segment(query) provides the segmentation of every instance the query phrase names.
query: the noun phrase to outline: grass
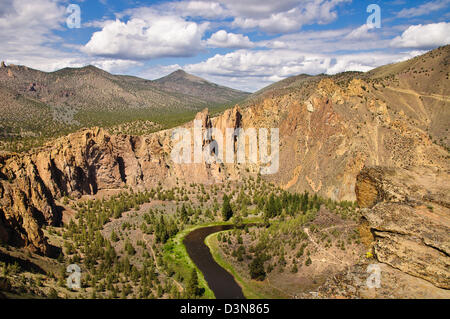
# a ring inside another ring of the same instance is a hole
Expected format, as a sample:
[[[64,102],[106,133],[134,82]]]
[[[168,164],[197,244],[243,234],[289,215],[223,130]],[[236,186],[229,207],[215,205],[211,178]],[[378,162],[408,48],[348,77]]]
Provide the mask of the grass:
[[[189,278],[192,267],[197,270],[199,277],[199,283],[200,287],[205,289],[204,298],[209,299],[214,299],[215,297],[214,293],[209,287],[202,273],[190,258],[183,242],[186,236],[191,232],[197,229],[205,227],[224,225],[231,224],[227,222],[216,222],[205,224],[192,226],[188,227],[181,231],[174,237],[170,239],[164,246],[163,251],[163,257],[168,264],[170,264],[174,271],[180,274],[185,278]]]

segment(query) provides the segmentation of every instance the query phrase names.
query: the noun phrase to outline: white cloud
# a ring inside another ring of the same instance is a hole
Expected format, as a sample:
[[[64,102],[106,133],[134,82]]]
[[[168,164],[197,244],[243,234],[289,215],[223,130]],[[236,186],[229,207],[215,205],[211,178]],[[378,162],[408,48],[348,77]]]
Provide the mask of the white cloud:
[[[351,0],[284,0],[280,1],[266,0],[217,0],[213,1],[207,0],[203,0],[170,2],[152,7],[153,9],[166,14],[171,14],[186,17],[200,17],[208,19],[215,19],[222,20],[226,18],[233,18],[233,27],[249,29],[259,29],[271,33],[290,32],[298,30],[302,25],[315,23],[324,24],[334,21],[337,17],[336,7],[340,4],[353,1]],[[128,13],[142,11],[142,7],[128,11]]]
[[[239,11],[233,22],[233,26],[248,29],[260,29],[269,33],[277,33],[297,31],[304,25],[317,23],[320,24],[326,24],[334,21],[337,17],[336,7],[341,3],[350,2],[352,0],[306,0],[301,2],[288,1],[285,6],[280,7],[280,4],[277,4],[278,1],[263,1],[265,6],[263,6],[264,10],[256,10],[256,6],[250,8],[255,8],[254,11],[246,10]],[[242,8],[236,4],[237,8]],[[276,11],[277,7],[281,11]]]
[[[362,26],[355,29],[346,28],[330,30],[301,32],[293,33],[274,38],[269,40],[257,42],[256,46],[275,49],[282,49],[299,50],[302,52],[313,52],[330,53],[342,50],[348,51],[351,50],[357,52],[364,50],[374,50],[389,47],[390,37],[393,37],[388,29],[378,29],[370,30],[367,26]]]
[[[186,71],[223,85],[249,91],[255,91],[274,82],[285,78],[303,73],[313,75],[324,73],[329,74],[334,74],[346,71],[368,71],[376,67],[389,63],[401,61],[423,52],[384,53],[377,51],[373,52],[339,55],[331,53],[323,54],[304,52],[293,50],[273,49],[269,50],[240,50],[222,55],[217,55],[197,64],[190,64],[183,67]]]
[[[230,12],[221,4],[217,2],[211,1],[179,1],[177,2],[171,2],[162,4],[157,7],[161,12],[169,12],[174,15],[178,15],[184,17],[201,17],[211,19],[223,18],[230,15]]]
[[[422,24],[411,26],[405,30],[402,35],[397,37],[392,40],[391,44],[393,47],[414,48],[431,48],[449,44],[450,42],[450,23],[443,22],[439,23],[424,25],[420,25]]]
[[[375,33],[368,32],[371,30],[375,29],[373,25],[365,24],[350,32],[345,38],[345,39],[352,40],[365,40],[373,38],[376,36]]]
[[[294,8],[299,4],[299,0],[285,0],[281,1],[265,0],[244,0],[246,1],[238,0],[217,0],[220,2],[230,10],[234,16],[239,16],[251,18],[264,18],[270,16],[271,14],[283,12],[288,11]]]
[[[32,1],[22,0],[3,0],[0,9],[0,37],[1,41],[0,50],[0,57],[8,63],[23,64],[33,68],[48,71],[52,71],[58,68],[69,66],[81,66],[79,57],[75,54],[68,52],[64,52],[54,48],[57,44],[61,43],[64,39],[54,35],[54,31],[63,29],[65,21],[65,7],[55,0],[36,0]]]
[[[431,13],[442,9],[446,7],[450,4],[450,0],[437,0],[435,1],[431,1],[423,4],[417,7],[412,8],[404,9],[397,13],[397,17],[404,18],[408,18],[426,15]]]
[[[102,30],[94,33],[89,41],[83,49],[83,52],[93,55],[99,56],[112,57],[119,59],[132,59],[136,60],[145,59],[150,59],[164,57],[185,57],[192,56],[199,52],[202,48],[202,37],[208,25],[207,23],[198,24],[175,16],[162,16],[155,14],[149,13],[144,16],[142,14],[132,18],[126,22],[118,20],[107,22]]]
[[[140,71],[137,75],[137,76],[148,79],[155,80],[153,79],[158,79],[167,75],[182,68],[184,68],[177,64],[172,64],[174,65],[156,65]]]
[[[64,20],[64,15],[65,9],[58,5],[57,1],[47,0],[37,0],[32,2],[25,0],[9,0],[7,4],[2,4],[2,11],[0,11],[0,37],[2,40],[2,51],[19,46],[22,52],[33,46],[51,42],[55,42],[57,38],[52,35],[52,30],[61,29],[61,25]]]
[[[423,51],[411,51],[413,52],[391,53],[375,52],[361,53],[342,55],[336,57],[333,64],[329,67],[325,73],[332,75],[333,74],[350,71],[357,71],[366,72],[371,70],[377,67],[391,63],[394,63],[403,61],[424,53]]]
[[[91,64],[101,69],[111,73],[118,73],[125,72],[131,68],[134,67],[138,67],[143,65],[143,63],[135,61],[126,60],[114,59],[102,59],[98,60],[95,60],[90,63]]]
[[[221,48],[250,48],[254,46],[254,45],[247,36],[240,34],[229,33],[224,30],[220,30],[215,33],[211,35],[210,39],[207,40],[207,44],[212,47]]]

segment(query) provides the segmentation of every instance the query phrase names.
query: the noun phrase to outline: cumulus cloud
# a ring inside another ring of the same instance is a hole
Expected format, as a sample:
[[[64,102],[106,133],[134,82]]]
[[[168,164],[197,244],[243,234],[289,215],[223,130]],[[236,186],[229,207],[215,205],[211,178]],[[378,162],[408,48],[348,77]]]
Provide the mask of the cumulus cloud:
[[[137,73],[137,76],[148,79],[155,80],[153,79],[158,79],[167,75],[173,72],[183,68],[183,67],[178,64],[173,64],[171,65],[155,65],[148,68],[144,69]]]
[[[89,64],[91,64],[99,68],[111,73],[119,73],[128,71],[130,68],[143,66],[142,62],[126,60],[114,59],[100,59],[98,60],[94,60]]]
[[[439,46],[446,45],[450,43],[450,23],[443,22],[439,23],[424,25],[417,25],[411,26],[403,32],[403,34],[395,38],[391,42],[391,46],[395,47],[406,48],[431,48]]]
[[[214,1],[206,0],[197,0],[193,1],[183,0],[185,1],[171,2],[152,7],[156,10],[185,17],[200,17],[208,19],[219,19],[232,18],[234,27],[249,29],[259,29],[271,33],[289,32],[298,30],[302,25],[316,23],[324,24],[334,21],[337,17],[336,7],[341,3],[350,2],[352,0],[285,0],[281,1],[265,0],[218,0]],[[141,11],[141,9],[134,9],[134,11]]]
[[[255,91],[284,78],[304,73],[314,75],[323,73],[328,74],[334,74],[347,71],[368,71],[376,67],[389,63],[401,61],[424,52],[385,53],[381,52],[358,53],[341,55],[312,53],[293,50],[270,49],[272,50],[240,50],[222,55],[218,54],[200,63],[186,65],[183,67],[186,71],[203,77],[211,81],[224,85],[249,91]]]
[[[431,13],[442,9],[445,8],[450,5],[450,0],[435,0],[437,1],[433,1],[427,2],[417,7],[404,9],[397,13],[397,17],[402,18],[408,18],[426,15]]]
[[[144,16],[140,15],[132,18],[125,22],[118,20],[107,22],[102,30],[94,33],[89,41],[81,51],[96,56],[113,57],[119,59],[132,59],[137,60],[150,59],[162,57],[186,57],[196,55],[202,48],[202,38],[208,25],[207,23],[199,24],[195,22],[185,20],[180,17],[174,16],[162,16],[155,14],[148,14]]]
[[[362,53],[339,55],[335,58],[334,63],[329,67],[325,73],[330,75],[349,71],[357,71],[366,72],[371,70],[377,67],[391,63],[394,63],[403,61],[424,53],[423,51],[414,51],[410,52],[392,53],[374,52]]]
[[[0,12],[0,36],[2,40],[2,48],[5,44],[9,47],[20,46],[24,46],[21,51],[25,50],[31,46],[50,42],[54,42],[57,38],[51,34],[53,30],[61,29],[62,22],[64,21],[64,16],[65,8],[61,7],[56,1],[48,0],[37,0],[32,2],[25,0],[8,0],[6,4],[2,4],[2,9]]]
[[[168,12],[174,15],[178,15],[184,17],[200,17],[210,19],[218,19],[223,18],[231,14],[229,10],[224,7],[221,3],[212,1],[178,1],[176,2],[171,2],[162,4],[156,7],[159,11],[164,12]]]
[[[269,40],[257,42],[257,46],[274,49],[280,49],[299,50],[303,52],[316,52],[329,53],[339,51],[347,51],[351,50],[357,52],[361,50],[375,50],[389,47],[391,35],[388,29],[384,30],[377,29],[373,30],[364,25],[355,29],[348,28],[329,30],[301,32],[292,33],[280,36]]]
[[[274,13],[284,12],[292,9],[299,5],[299,0],[285,0],[281,1],[265,0],[248,0],[244,1],[240,0],[217,0],[221,3],[235,16],[242,16],[250,18],[263,18],[269,16]]]
[[[65,7],[55,0],[36,0],[32,1],[22,0],[3,0],[0,10],[0,37],[1,41],[0,50],[0,57],[8,63],[23,64],[33,68],[48,71],[52,71],[58,68],[69,66],[81,66],[80,59],[77,55],[70,52],[65,52],[54,47],[64,40],[54,34],[55,30],[62,31],[65,21]]]
[[[268,10],[242,11],[238,11],[236,16],[233,22],[233,26],[248,29],[260,29],[269,33],[277,33],[297,31],[304,25],[316,23],[321,24],[326,24],[334,21],[337,17],[336,7],[341,3],[350,2],[352,0],[307,0],[300,2],[286,1],[285,6],[279,7],[280,11],[275,10],[277,1],[264,1]]]
[[[215,33],[207,40],[207,44],[212,47],[221,48],[250,48],[254,46],[254,45],[247,36],[240,34],[229,33],[224,30],[220,30]]]
[[[351,40],[365,40],[373,38],[377,36],[369,31],[375,29],[375,27],[369,24],[364,24],[358,28],[351,31],[345,38]]]

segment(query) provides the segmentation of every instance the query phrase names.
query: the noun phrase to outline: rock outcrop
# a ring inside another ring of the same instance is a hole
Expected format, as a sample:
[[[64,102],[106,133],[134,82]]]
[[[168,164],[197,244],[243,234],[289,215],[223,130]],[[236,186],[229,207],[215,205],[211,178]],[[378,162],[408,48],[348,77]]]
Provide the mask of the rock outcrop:
[[[450,45],[405,63],[388,66],[366,73],[345,73],[332,76],[319,75],[315,77],[301,76],[282,81],[256,93],[242,105],[233,108],[212,119],[207,110],[196,115],[203,128],[218,128],[224,137],[226,128],[279,128],[279,170],[265,179],[293,192],[307,191],[335,200],[355,200],[355,194],[361,206],[369,208],[367,218],[378,233],[377,246],[379,258],[405,269],[409,258],[417,258],[417,265],[408,270],[444,286],[430,275],[423,262],[427,256],[436,260],[436,270],[446,266],[434,255],[448,254],[448,249],[443,243],[442,227],[446,227],[450,192],[440,186],[446,184],[441,177],[449,168],[448,143],[449,92],[445,73],[440,72],[442,65],[446,65],[450,55]],[[214,183],[241,178],[242,173],[257,174],[259,164],[196,163],[176,164],[170,158],[175,143],[171,138],[173,130],[167,130],[144,136],[110,135],[100,128],[81,131],[60,139],[44,148],[24,154],[8,154],[0,156],[0,238],[46,252],[46,244],[39,229],[41,224],[58,224],[60,218],[55,200],[65,195],[76,197],[126,185],[135,189],[152,187],[160,181],[169,186],[179,180],[200,183]],[[397,256],[388,248],[402,245],[406,255],[415,244],[418,251],[425,249],[421,257]],[[397,220],[405,213],[414,223],[400,229]],[[16,106],[14,95],[8,95],[6,114]],[[202,146],[212,145],[215,136],[202,137]],[[393,169],[376,168],[363,170],[356,183],[356,177],[364,166],[385,166]],[[75,71],[87,75],[100,72],[91,68]],[[436,228],[442,236],[432,236],[426,227]],[[8,66],[8,71],[14,70],[19,76],[22,68]],[[33,89],[39,91],[41,81],[34,81]],[[427,74],[416,75],[416,70],[427,69]],[[23,77],[24,90],[31,81]],[[421,223],[424,227],[419,233],[415,222]],[[401,169],[416,166],[425,168],[417,170]],[[182,127],[189,129],[194,128],[191,122]],[[10,83],[4,73],[2,83]],[[83,78],[83,87],[90,78]]]
[[[48,254],[48,246],[42,233],[41,226],[45,224],[58,225],[61,220],[60,209],[54,200],[66,195],[76,198],[86,194],[96,194],[99,190],[120,188],[127,185],[135,189],[153,186],[167,176],[167,167],[165,163],[164,147],[158,142],[165,135],[147,137],[111,136],[102,129],[88,129],[64,137],[41,149],[22,155],[11,154],[0,157],[0,238],[13,244],[24,246],[41,253]]]
[[[425,167],[415,167],[407,169],[395,168],[372,167],[363,169],[357,178],[356,191],[358,203],[364,209],[363,214],[376,238],[373,246],[376,257],[380,262],[385,263],[408,274],[424,279],[441,288],[450,289],[450,196],[449,172]]]
[[[174,142],[171,138],[173,130],[162,131],[145,136],[112,135],[100,128],[82,130],[59,139],[44,147],[24,154],[3,154],[0,158],[0,240],[14,245],[27,247],[33,251],[49,255],[49,247],[41,229],[42,225],[59,225],[61,221],[61,207],[58,207],[56,200],[64,196],[78,198],[84,195],[96,195],[100,190],[119,189],[127,186],[135,190],[152,188],[162,181],[166,186],[175,185],[177,180],[201,183],[210,183],[223,182],[225,178],[236,179],[240,176],[233,166],[219,163],[205,163],[177,164],[173,162],[170,155]],[[240,114],[238,109],[229,110],[221,117],[214,119],[221,131],[225,127],[236,128],[239,124]],[[195,116],[200,121],[202,130],[214,127],[207,109]],[[214,136],[202,136],[201,146],[205,147],[214,141]],[[184,125],[192,132],[193,122]]]

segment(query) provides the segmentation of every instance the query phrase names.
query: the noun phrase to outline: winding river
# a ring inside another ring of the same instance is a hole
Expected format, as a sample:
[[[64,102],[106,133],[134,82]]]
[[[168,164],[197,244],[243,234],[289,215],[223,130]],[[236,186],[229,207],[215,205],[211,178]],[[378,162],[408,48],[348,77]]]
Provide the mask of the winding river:
[[[205,238],[211,234],[230,229],[234,226],[230,225],[222,225],[220,226],[215,226],[200,228],[193,231],[186,236],[183,242],[190,257],[203,274],[209,286],[214,293],[217,299],[245,299],[241,288],[230,273],[217,264],[205,242]]]

